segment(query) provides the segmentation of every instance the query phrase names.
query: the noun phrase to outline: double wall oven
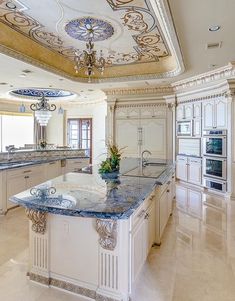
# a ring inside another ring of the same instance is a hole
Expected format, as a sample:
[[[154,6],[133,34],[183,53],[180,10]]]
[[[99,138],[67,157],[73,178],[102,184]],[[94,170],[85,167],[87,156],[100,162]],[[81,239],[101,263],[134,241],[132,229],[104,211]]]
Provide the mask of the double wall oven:
[[[214,190],[224,192],[226,191],[227,169],[227,132],[224,130],[211,130],[203,132],[203,168],[204,182],[204,186]]]

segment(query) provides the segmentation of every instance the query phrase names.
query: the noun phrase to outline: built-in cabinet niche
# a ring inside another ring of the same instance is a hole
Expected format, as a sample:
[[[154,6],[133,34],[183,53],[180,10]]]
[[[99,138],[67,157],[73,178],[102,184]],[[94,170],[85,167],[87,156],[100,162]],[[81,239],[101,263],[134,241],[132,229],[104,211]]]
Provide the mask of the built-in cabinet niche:
[[[167,140],[167,106],[164,104],[152,104],[150,105],[117,105],[115,111],[115,117],[114,121],[115,125],[115,141],[119,147],[123,148],[123,157],[139,157],[142,151],[147,149],[152,153],[151,157],[160,158],[166,158]]]

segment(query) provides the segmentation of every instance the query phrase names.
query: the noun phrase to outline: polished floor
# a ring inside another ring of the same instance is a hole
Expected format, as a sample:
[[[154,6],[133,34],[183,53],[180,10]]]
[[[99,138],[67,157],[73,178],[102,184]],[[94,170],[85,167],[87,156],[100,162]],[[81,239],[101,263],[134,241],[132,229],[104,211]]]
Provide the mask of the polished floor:
[[[206,194],[197,189],[177,184],[176,189],[176,203],[175,208],[166,228],[161,246],[152,248],[147,261],[138,279],[134,293],[131,301],[235,301],[235,203],[211,194]],[[87,299],[55,289],[45,287],[29,281],[26,276],[28,256],[28,242],[27,231],[28,223],[23,210],[19,208],[9,212],[6,217],[0,217],[0,300],[9,301],[53,301],[58,300],[75,301],[82,301]]]

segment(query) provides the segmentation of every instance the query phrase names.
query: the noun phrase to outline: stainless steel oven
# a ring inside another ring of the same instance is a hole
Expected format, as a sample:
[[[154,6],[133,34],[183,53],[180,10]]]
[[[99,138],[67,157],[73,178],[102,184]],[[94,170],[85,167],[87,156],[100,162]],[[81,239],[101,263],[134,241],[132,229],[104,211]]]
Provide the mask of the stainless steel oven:
[[[219,180],[215,179],[209,178],[204,177],[203,182],[203,186],[209,189],[221,192],[226,192],[227,190],[227,185],[226,181]]]
[[[203,172],[204,176],[218,179],[225,180],[227,179],[227,160],[226,158],[212,157],[203,157]]]
[[[204,131],[203,134],[203,155],[207,156],[226,157],[227,155],[227,134],[226,130],[211,130],[209,131]]]
[[[183,137],[188,136],[192,136],[192,121],[178,121],[177,123],[177,127],[176,132],[177,130],[177,136]]]

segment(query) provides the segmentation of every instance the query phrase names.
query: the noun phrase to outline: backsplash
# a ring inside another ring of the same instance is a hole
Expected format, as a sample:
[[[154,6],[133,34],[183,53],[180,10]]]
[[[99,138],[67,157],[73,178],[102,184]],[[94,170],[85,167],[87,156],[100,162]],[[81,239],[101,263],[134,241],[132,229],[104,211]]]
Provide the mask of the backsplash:
[[[86,151],[87,150],[79,149],[65,149],[61,150],[46,150],[16,151],[15,153],[11,153],[10,155],[11,161],[18,161],[22,160],[24,161],[28,161],[36,159],[51,158],[51,157],[56,158],[56,157],[60,158],[77,157],[88,157],[85,155]],[[0,153],[0,161],[4,161],[8,160],[8,153]]]

